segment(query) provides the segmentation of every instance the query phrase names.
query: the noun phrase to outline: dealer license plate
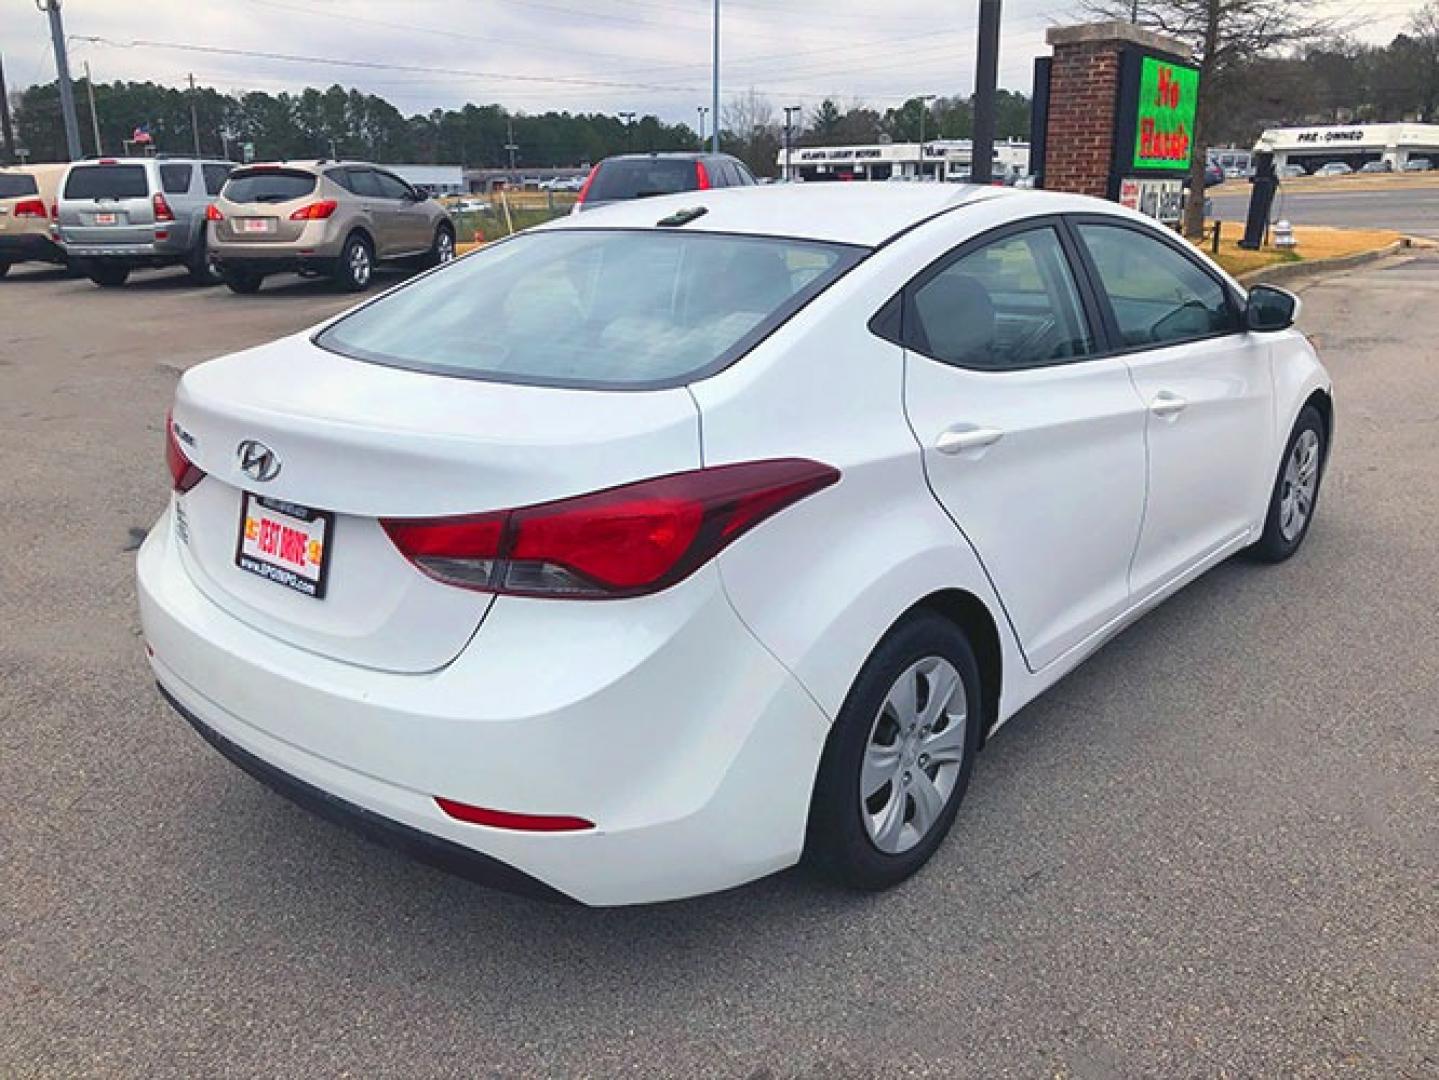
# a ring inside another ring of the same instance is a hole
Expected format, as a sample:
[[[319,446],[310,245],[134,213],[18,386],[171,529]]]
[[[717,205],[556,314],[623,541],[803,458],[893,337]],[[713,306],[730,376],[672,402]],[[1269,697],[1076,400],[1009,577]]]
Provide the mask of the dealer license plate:
[[[266,234],[274,231],[275,223],[273,219],[263,218],[238,218],[239,232],[247,234]]]
[[[117,224],[118,218],[116,213],[110,212],[105,213],[99,213],[95,214],[94,221],[97,226],[111,226]]]
[[[316,599],[324,597],[329,561],[333,514],[286,502],[244,493],[235,565],[241,569]]]

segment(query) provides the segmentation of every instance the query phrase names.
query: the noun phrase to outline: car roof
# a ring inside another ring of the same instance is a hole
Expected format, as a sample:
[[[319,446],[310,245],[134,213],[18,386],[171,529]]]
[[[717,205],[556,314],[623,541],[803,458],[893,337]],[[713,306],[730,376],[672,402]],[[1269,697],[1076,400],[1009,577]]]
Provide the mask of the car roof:
[[[715,158],[722,158],[732,160],[739,160],[732,155],[725,153],[714,153],[710,151],[653,151],[612,155],[602,160],[600,164],[616,161],[629,161],[659,159],[664,160],[679,160],[694,161]]]
[[[1013,204],[1016,217],[1049,212],[1116,209],[1115,204],[1077,196],[976,185],[940,183],[893,184],[862,182],[832,182],[721,188],[603,204],[591,211],[549,223],[543,229],[586,228],[655,228],[660,220],[681,210],[703,207],[707,213],[681,226],[685,231],[777,236],[874,247],[936,215],[973,203],[1003,198]]]

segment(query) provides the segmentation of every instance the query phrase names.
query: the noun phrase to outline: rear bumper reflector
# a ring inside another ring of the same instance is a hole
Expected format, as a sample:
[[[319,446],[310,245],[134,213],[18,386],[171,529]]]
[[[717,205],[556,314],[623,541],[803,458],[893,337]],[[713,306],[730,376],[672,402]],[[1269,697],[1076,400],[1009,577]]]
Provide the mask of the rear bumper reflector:
[[[529,832],[569,832],[593,829],[595,824],[585,819],[571,816],[539,815],[509,812],[472,806],[443,798],[436,797],[435,802],[445,814],[459,821],[501,829]]]

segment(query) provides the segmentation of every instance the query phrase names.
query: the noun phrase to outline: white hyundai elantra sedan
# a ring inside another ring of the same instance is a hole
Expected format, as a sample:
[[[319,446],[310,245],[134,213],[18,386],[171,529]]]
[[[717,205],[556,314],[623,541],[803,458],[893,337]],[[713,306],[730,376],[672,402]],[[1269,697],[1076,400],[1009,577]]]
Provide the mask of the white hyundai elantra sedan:
[[[174,496],[138,556],[139,596],[150,660],[164,696],[221,753],[298,801],[447,867],[507,888],[599,906],[668,900],[733,886],[805,860],[842,883],[874,889],[901,881],[928,861],[954,822],[977,753],[996,728],[1137,616],[1239,551],[1277,562],[1296,552],[1312,522],[1334,423],[1331,381],[1294,322],[1298,301],[1277,289],[1244,290],[1184,242],[1144,217],[1089,198],[965,186],[852,184],[733,189],[627,203],[527,232],[418,278],[307,333],[195,367],[180,382],[167,432]]]

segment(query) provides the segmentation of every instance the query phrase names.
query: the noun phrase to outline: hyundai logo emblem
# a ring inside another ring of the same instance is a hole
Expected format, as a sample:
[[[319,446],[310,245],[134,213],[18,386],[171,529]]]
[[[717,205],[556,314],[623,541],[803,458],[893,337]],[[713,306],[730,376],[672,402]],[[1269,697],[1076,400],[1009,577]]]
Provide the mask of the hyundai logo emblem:
[[[277,455],[266,445],[256,440],[245,440],[238,445],[237,454],[241,470],[248,476],[258,482],[269,482],[281,472],[281,462]]]

